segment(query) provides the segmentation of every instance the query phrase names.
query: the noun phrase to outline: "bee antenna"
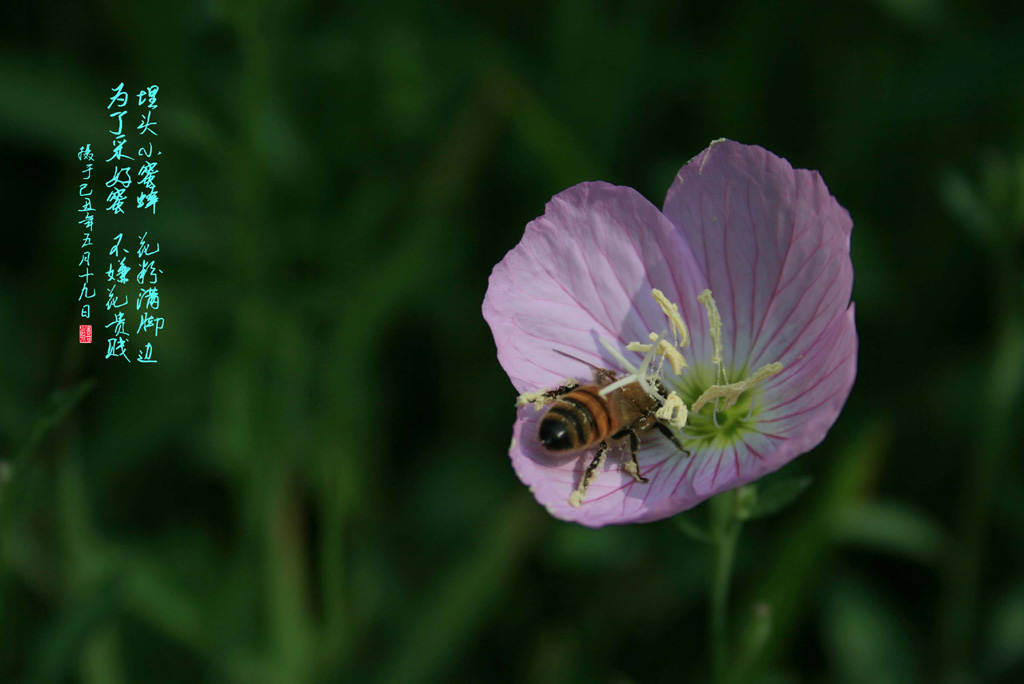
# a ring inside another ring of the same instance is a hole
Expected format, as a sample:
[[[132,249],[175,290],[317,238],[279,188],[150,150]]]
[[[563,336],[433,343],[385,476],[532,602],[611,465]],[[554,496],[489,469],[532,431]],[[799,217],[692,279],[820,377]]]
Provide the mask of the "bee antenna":
[[[591,363],[581,359],[577,357],[557,349],[553,349],[553,351],[561,355],[584,364],[597,371],[605,370]]]

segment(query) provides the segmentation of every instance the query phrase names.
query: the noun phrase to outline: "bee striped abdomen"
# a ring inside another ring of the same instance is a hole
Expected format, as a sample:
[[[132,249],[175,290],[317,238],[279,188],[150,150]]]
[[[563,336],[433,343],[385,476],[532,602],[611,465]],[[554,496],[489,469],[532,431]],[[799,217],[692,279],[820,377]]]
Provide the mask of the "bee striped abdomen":
[[[599,395],[597,386],[582,386],[570,392],[556,401],[540,422],[539,437],[543,446],[552,451],[573,451],[585,448],[602,440],[611,432],[613,421],[606,401]]]

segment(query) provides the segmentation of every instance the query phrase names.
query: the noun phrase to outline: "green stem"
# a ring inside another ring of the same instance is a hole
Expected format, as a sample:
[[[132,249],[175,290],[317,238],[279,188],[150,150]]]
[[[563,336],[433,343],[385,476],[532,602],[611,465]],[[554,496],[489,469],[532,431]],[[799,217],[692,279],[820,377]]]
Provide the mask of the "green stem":
[[[710,621],[713,679],[716,684],[723,684],[727,680],[729,657],[728,614],[728,599],[734,556],[742,524],[737,514],[737,494],[736,490],[723,493],[711,499],[711,523],[710,528],[712,549],[711,568],[711,588]]]

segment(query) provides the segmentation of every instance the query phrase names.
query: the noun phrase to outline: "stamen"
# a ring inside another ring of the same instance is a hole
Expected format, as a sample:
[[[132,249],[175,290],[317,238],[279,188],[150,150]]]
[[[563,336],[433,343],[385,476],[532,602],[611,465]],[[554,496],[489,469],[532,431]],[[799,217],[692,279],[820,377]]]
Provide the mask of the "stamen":
[[[631,342],[626,346],[627,350],[647,354],[653,347],[660,358],[654,375],[661,376],[665,361],[668,360],[675,375],[680,375],[688,365],[684,357],[677,347],[689,345],[689,334],[685,323],[679,313],[677,305],[673,304],[659,289],[655,288],[651,290],[653,297],[670,323],[674,344],[666,340],[658,341],[658,336],[653,333],[649,333],[648,338],[656,344],[654,346],[638,342]],[[667,331],[662,333],[662,338],[666,335]],[[646,383],[641,383],[646,389]]]
[[[652,289],[652,296],[658,304],[669,321],[675,338],[675,344],[679,347],[687,346],[689,343],[689,337],[688,330],[678,310],[677,305],[671,302],[658,288]]]
[[[752,416],[757,390],[760,388],[756,387],[753,390],[750,401],[750,404],[747,415],[745,416],[744,420],[749,420]]]
[[[720,429],[722,427],[719,423],[717,418],[718,410],[718,399],[716,399],[715,404],[713,408],[712,415],[712,421],[715,427]],[[696,404],[693,405],[696,406]]]
[[[709,334],[713,343],[713,353],[711,361],[718,366],[720,378],[727,382],[727,378],[725,374],[722,353],[722,320],[711,291],[706,289],[698,295],[698,300],[704,305],[708,312],[709,328]]]
[[[645,355],[638,372],[638,381],[641,386],[649,396],[655,397],[660,401],[664,402],[665,398],[648,382],[647,373],[655,352],[660,346],[667,331],[662,331],[656,338],[651,350]]]
[[[646,353],[652,349],[653,345],[649,344],[645,344],[638,342],[631,342],[626,345],[626,349],[629,351],[632,351],[640,353]]]
[[[746,391],[753,388],[764,380],[782,371],[783,367],[781,363],[776,362],[763,366],[745,380],[734,383],[722,385],[713,385],[704,391],[691,407],[691,412],[697,412],[712,399],[725,398],[724,410],[733,407],[740,396]]]
[[[609,342],[603,338],[598,337],[598,340],[607,351],[628,371],[632,373],[637,373],[637,368],[629,361]]]
[[[656,349],[660,344],[665,331],[657,337],[657,344],[652,346],[646,353],[639,369],[635,368],[623,358],[624,365],[630,369],[631,373],[599,390],[599,394],[604,397],[615,390],[634,382],[638,382],[647,394],[664,402],[664,397],[647,381],[647,372]],[[613,355],[620,356],[609,343],[599,337],[601,342]]]
[[[673,427],[681,431],[687,424],[688,413],[687,409],[681,398],[674,391],[669,394],[661,408],[656,411],[655,416],[659,419],[668,423]]]
[[[662,362],[667,359],[672,369],[673,374],[680,375],[683,369],[688,367],[684,357],[673,345],[666,340],[662,340],[656,354],[662,357]],[[631,342],[625,347],[628,351],[648,353],[654,346],[650,344],[645,344],[638,342]],[[656,333],[650,333],[648,338],[653,341],[657,339]]]
[[[618,389],[637,382],[637,378],[636,374],[629,374],[602,388],[599,391],[600,396],[604,397]]]
[[[659,359],[657,367],[653,374],[658,377],[662,377],[666,356],[661,353],[663,347],[667,346],[671,349],[671,345],[665,340],[656,352],[659,356]]]
[[[668,360],[674,375],[681,375],[682,371],[688,367],[684,357],[680,351],[665,341],[662,345],[663,349],[659,349],[658,353],[663,357],[663,361]]]

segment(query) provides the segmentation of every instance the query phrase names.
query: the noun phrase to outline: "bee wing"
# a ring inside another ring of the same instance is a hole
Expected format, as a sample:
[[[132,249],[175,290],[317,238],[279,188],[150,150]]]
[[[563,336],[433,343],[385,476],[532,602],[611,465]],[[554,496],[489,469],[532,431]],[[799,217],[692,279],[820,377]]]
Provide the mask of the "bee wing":
[[[603,386],[609,384],[618,378],[618,374],[612,370],[600,367],[560,350],[552,349],[557,353],[568,358],[584,364],[590,367],[594,372],[595,381],[599,386]]]

